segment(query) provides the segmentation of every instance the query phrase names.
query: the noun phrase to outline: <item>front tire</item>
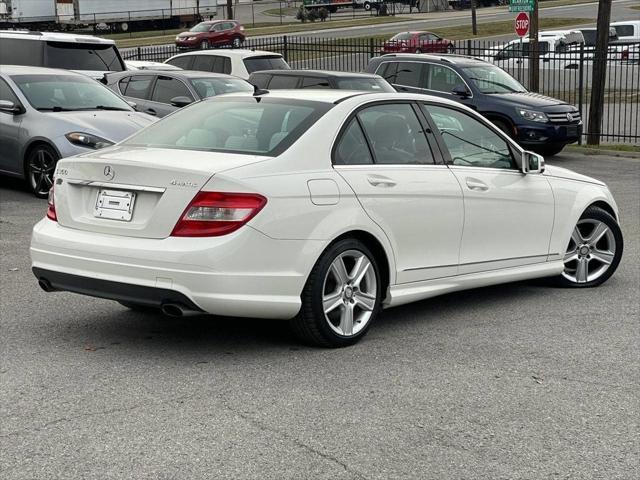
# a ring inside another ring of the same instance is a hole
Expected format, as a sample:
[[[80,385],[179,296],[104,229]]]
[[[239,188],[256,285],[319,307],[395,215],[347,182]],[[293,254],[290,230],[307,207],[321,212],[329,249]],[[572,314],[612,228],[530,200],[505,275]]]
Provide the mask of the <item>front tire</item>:
[[[364,336],[380,310],[382,287],[379,267],[374,256],[364,244],[354,239],[343,239],[330,246],[322,255],[312,270],[301,296],[302,306],[300,313],[290,322],[294,332],[305,342],[316,346],[336,348],[354,344]]]
[[[553,146],[545,147],[540,147],[536,149],[536,153],[538,153],[544,157],[550,157],[555,155],[559,153],[564,149],[565,145],[557,145]]]
[[[623,238],[621,230],[616,220],[612,215],[600,208],[592,206],[585,211],[574,228],[563,259],[565,267],[563,273],[555,280],[559,286],[575,288],[586,288],[599,286],[611,277],[619,265],[623,251]]]
[[[46,198],[53,184],[53,178],[57,162],[60,157],[56,151],[51,147],[47,145],[41,144],[30,150],[27,156],[25,164],[25,173],[27,182],[30,189],[37,198]]]

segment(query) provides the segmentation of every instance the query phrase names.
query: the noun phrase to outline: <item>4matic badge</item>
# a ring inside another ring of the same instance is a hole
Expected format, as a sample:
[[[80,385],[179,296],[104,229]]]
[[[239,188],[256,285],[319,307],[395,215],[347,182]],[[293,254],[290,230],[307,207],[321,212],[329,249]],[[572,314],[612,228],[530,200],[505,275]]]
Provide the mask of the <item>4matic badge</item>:
[[[170,181],[170,184],[174,186],[184,187],[188,187],[195,188],[199,185],[195,183],[190,181],[183,181],[174,179]]]

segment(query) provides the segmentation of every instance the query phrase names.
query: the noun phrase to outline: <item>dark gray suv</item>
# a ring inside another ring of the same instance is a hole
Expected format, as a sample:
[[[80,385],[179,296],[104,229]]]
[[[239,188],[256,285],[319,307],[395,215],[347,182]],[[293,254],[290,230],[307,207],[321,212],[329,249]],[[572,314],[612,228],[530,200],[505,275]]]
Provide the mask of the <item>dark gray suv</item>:
[[[581,137],[583,125],[580,114],[576,107],[560,100],[527,91],[521,84],[501,68],[481,60],[458,55],[390,54],[371,59],[366,69],[368,73],[375,73],[383,77],[399,91],[434,95],[458,101],[482,114],[526,149],[548,156],[558,154],[566,144],[575,142]]]

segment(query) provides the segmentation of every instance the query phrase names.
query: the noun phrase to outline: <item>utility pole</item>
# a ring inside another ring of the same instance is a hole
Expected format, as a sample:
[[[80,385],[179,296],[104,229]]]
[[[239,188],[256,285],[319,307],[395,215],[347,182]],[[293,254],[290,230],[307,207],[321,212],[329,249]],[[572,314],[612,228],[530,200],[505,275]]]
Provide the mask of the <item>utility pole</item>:
[[[603,110],[607,65],[607,61],[609,34],[612,0],[599,0],[597,27],[596,45],[594,55],[592,81],[592,89],[587,127],[587,145],[599,145]]]
[[[477,29],[477,21],[476,12],[477,0],[471,0],[471,12],[472,28],[472,32],[475,37],[478,34]]]
[[[233,19],[233,0],[227,0],[226,8],[227,12],[227,19]]]
[[[529,43],[529,77],[528,88],[530,91],[537,92],[539,91],[539,67],[540,63],[538,45],[539,20],[538,5],[538,0],[533,0],[534,5],[533,10],[530,14]]]

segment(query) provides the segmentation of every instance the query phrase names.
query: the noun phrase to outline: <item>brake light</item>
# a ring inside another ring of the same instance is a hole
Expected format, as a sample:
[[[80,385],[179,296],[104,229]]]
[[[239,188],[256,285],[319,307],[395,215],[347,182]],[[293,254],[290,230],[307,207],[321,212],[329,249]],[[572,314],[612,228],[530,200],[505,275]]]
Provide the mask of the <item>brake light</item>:
[[[232,193],[220,192],[206,192],[200,191],[186,209],[174,228],[171,235],[181,237],[197,237],[220,236],[228,234],[238,229],[245,224],[263,208],[267,202],[266,198],[257,194]]]
[[[53,185],[48,194],[48,206],[46,216],[49,219],[57,222],[57,218],[55,206],[54,193],[54,189]]]

